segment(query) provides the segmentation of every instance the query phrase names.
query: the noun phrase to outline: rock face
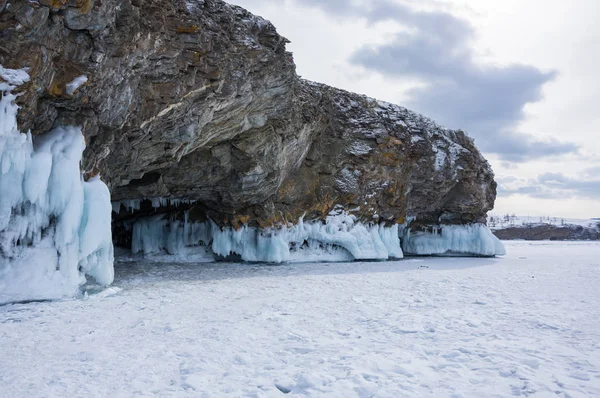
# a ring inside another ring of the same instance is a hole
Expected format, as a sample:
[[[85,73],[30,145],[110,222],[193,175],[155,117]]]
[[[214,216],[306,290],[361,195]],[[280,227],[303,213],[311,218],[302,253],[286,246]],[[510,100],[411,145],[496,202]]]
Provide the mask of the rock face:
[[[586,227],[579,225],[563,225],[559,226],[548,224],[538,224],[536,225],[506,228],[494,231],[494,235],[503,240],[528,240],[532,241],[549,240],[557,240],[561,241],[576,240],[600,240],[600,227]]]
[[[30,130],[35,137],[59,125],[81,125],[87,144],[83,167],[88,176],[99,173],[110,188],[113,202],[142,201],[139,210],[114,215],[118,221],[158,212],[177,214],[185,208],[191,218],[201,220],[209,218],[219,225],[267,227],[307,220],[322,220],[339,205],[364,222],[403,223],[411,219],[413,228],[435,224],[485,223],[486,213],[493,208],[497,188],[490,166],[464,132],[443,129],[432,121],[403,108],[298,78],[291,53],[285,50],[286,41],[268,21],[219,0],[41,0],[37,2],[12,0],[0,1],[0,64],[14,69],[27,67],[32,80],[21,88],[19,122],[22,131]],[[194,202],[183,206],[170,206],[165,198]]]

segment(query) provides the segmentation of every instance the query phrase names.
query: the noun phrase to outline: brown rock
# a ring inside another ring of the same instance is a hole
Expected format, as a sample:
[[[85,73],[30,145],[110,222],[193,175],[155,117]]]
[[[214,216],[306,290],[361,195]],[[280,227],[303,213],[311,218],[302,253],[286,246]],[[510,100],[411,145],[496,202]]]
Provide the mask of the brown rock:
[[[23,87],[19,126],[39,136],[58,124],[81,124],[88,146],[83,167],[90,176],[99,171],[111,189],[114,201],[159,197],[182,198],[197,201],[192,213],[238,227],[246,223],[263,226],[323,218],[338,204],[366,221],[404,222],[409,216],[424,224],[485,222],[485,213],[493,207],[497,189],[490,166],[463,132],[443,129],[427,118],[393,105],[297,78],[291,53],[285,51],[287,40],[279,35],[271,23],[244,10],[217,0],[201,0],[191,3],[181,0],[166,2],[157,0],[45,1],[38,3],[16,0],[7,7],[0,2],[0,64],[14,68],[29,67],[33,82]],[[89,82],[71,95],[65,95],[65,85],[82,74],[89,77]],[[153,211],[147,207],[135,216]],[[176,212],[168,206],[158,211]]]

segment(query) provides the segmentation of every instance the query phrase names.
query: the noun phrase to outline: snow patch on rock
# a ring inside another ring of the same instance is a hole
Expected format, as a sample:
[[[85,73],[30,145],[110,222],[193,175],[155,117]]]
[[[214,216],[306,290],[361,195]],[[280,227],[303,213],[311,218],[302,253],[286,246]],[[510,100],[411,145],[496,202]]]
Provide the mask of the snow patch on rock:
[[[337,176],[335,182],[337,188],[341,191],[347,193],[351,193],[355,192],[358,188],[359,184],[359,180],[361,173],[359,170],[352,170],[347,168],[343,168]]]
[[[6,83],[0,83],[1,90],[7,90],[9,85],[14,86],[18,86],[23,84],[29,81],[30,77],[26,69],[7,69],[0,65],[0,76]]]
[[[87,83],[88,79],[87,75],[83,75],[76,78],[72,81],[66,84],[66,92],[68,95],[72,95],[82,86]]]
[[[360,141],[356,141],[352,143],[347,147],[347,152],[353,155],[357,156],[361,156],[369,154],[373,149],[366,143]]]

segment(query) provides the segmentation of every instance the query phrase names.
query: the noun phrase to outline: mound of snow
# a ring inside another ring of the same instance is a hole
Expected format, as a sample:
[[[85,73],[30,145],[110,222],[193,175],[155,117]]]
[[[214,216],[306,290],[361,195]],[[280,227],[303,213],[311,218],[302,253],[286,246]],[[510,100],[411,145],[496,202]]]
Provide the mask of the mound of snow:
[[[16,301],[60,298],[77,295],[80,284],[85,283],[85,275],[91,275],[99,284],[110,284],[113,280],[113,249],[111,235],[111,212],[110,195],[107,186],[97,178],[83,182],[79,166],[85,145],[80,129],[73,127],[59,127],[33,141],[31,133],[23,134],[18,131],[16,118],[18,107],[14,101],[16,97],[10,90],[30,79],[25,70],[4,69],[0,65],[0,76],[7,82],[0,82],[0,173],[0,303]]]

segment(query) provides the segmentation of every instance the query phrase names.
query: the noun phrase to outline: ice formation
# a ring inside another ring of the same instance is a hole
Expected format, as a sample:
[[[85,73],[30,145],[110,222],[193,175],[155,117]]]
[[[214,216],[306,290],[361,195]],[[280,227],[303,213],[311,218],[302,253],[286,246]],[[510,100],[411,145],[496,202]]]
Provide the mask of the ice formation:
[[[206,245],[209,243],[211,234],[211,225],[208,223],[198,223],[188,222],[186,213],[184,221],[169,220],[159,216],[149,217],[137,221],[133,224],[132,239],[132,253],[138,253],[142,252],[145,254],[156,253],[164,250],[168,253],[174,255],[186,255],[191,247]]]
[[[215,255],[226,257],[237,254],[243,261],[258,262],[275,262],[378,260],[403,258],[403,254],[412,255],[466,255],[493,256],[505,254],[504,246],[491,232],[488,227],[482,224],[460,226],[452,225],[430,227],[428,231],[413,232],[408,225],[414,220],[410,218],[406,225],[363,224],[347,212],[336,210],[327,217],[325,222],[305,222],[301,219],[296,225],[262,230],[246,226],[239,229],[221,228],[210,221],[202,222],[189,222],[186,212],[183,220],[170,220],[161,215],[139,219],[132,224],[132,253],[152,254],[166,252],[182,259],[191,254],[197,255],[199,251],[208,256]]]
[[[116,201],[112,202],[112,211],[118,214],[120,214],[122,206],[128,211],[133,212],[141,209],[142,202],[146,201],[150,201],[152,208],[156,209],[161,207],[172,206],[177,207],[181,205],[188,204],[192,204],[196,202],[195,200],[180,198],[155,197],[151,198],[128,200]]]
[[[405,228],[401,230],[402,248],[407,255],[433,255],[464,254],[487,256],[505,255],[506,253],[504,246],[500,240],[494,235],[486,225],[480,224],[474,224],[472,225],[448,225],[435,227],[431,227],[429,231],[412,232],[410,228]]]
[[[133,226],[132,249],[134,253],[142,252],[146,254],[155,253],[165,250],[171,254],[178,255],[186,252],[190,247],[197,246],[209,247],[214,254],[225,257],[234,254],[239,255],[245,261],[275,262],[321,260],[334,261],[338,260],[403,258],[403,254],[398,237],[398,226],[373,225],[369,226],[356,221],[355,217],[346,213],[329,215],[325,223],[300,221],[294,226],[261,230],[246,226],[236,230],[229,228],[221,228],[209,221],[198,223],[188,222],[187,217],[182,221],[168,220],[158,216],[138,220]]]
[[[18,131],[16,118],[18,107],[14,101],[16,97],[10,90],[30,80],[26,71],[6,69],[0,65],[0,90],[2,94],[0,105],[0,303],[25,300],[58,298],[77,295],[80,284],[85,283],[85,275],[90,275],[100,284],[110,284],[113,279],[113,249],[111,235],[111,215],[110,194],[105,184],[96,177],[84,183],[80,170],[80,161],[85,145],[80,129],[73,127],[59,127],[33,141],[30,133],[24,134]]]

